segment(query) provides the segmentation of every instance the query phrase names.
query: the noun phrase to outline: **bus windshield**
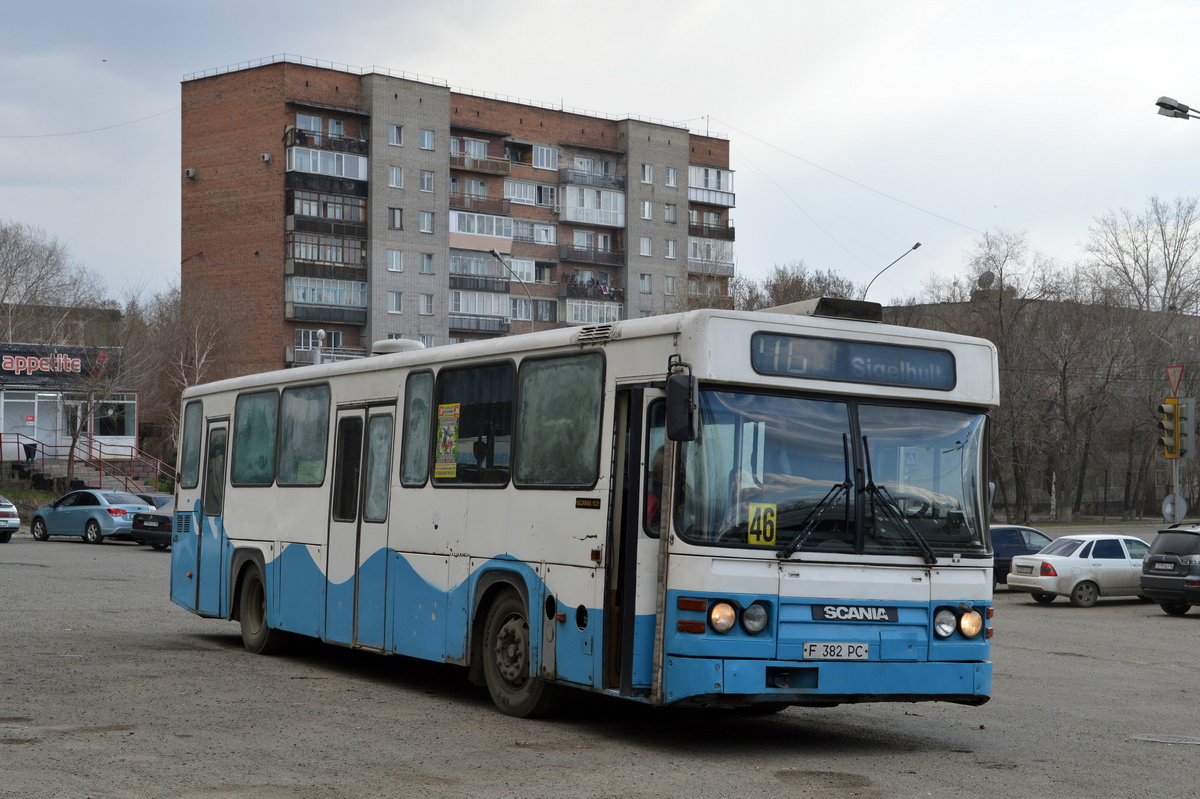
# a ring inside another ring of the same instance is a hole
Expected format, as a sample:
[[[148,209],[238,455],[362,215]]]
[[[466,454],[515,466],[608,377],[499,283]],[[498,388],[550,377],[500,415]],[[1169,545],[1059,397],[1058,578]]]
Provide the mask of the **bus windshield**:
[[[988,552],[980,505],[985,414],[963,410],[889,404],[876,400],[832,399],[707,390],[700,392],[701,428],[699,439],[686,445],[678,486],[676,528],[684,539],[694,544],[750,546],[783,549],[782,555],[812,551],[879,554],[914,554],[927,557]]]

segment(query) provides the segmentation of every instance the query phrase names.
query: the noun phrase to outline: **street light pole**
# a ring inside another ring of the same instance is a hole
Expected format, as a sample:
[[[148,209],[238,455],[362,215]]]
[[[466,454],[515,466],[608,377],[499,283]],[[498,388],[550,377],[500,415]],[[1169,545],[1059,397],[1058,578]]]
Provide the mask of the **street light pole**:
[[[904,257],[921,246],[921,242],[917,242],[908,250],[882,269],[871,279],[863,293],[863,299],[865,300],[868,293],[875,280],[892,266]]]
[[[534,324],[533,320],[534,312],[534,304],[526,283],[510,266],[502,257],[496,249],[491,249],[490,254],[497,260],[498,260],[511,275],[520,282],[526,294],[530,304],[529,308],[530,314],[530,332],[534,332]]]

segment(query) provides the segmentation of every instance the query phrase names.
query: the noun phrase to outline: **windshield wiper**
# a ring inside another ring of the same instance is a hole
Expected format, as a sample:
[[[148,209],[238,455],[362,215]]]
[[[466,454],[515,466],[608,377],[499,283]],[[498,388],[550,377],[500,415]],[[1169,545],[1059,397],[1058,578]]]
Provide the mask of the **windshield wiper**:
[[[936,564],[938,560],[934,552],[928,543],[911,522],[903,513],[894,499],[885,487],[874,484],[871,462],[867,437],[863,435],[863,448],[867,472],[867,482],[865,489],[870,497],[876,500],[890,518],[899,522],[900,526],[909,533],[920,549],[927,564]]]
[[[827,493],[813,508],[806,517],[796,537],[783,549],[777,553],[777,557],[782,560],[790,558],[798,550],[820,521],[828,509],[844,497],[848,499],[849,491],[852,487],[850,459],[848,434],[843,433],[844,464],[844,480],[833,485]]]

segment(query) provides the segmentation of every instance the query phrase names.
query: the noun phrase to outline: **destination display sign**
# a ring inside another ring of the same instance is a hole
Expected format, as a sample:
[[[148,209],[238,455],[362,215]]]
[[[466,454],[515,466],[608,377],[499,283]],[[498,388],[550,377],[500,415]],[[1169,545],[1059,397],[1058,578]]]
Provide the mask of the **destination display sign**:
[[[956,368],[953,354],[945,350],[910,347],[859,341],[839,340],[759,332],[751,336],[752,366],[757,372],[767,375],[922,388],[946,391],[952,390],[956,384]]]

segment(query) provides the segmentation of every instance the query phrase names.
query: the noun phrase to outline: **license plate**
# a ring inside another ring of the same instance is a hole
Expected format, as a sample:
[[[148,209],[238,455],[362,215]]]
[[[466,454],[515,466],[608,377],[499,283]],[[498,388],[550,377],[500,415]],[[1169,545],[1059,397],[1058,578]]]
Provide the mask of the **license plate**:
[[[159,523],[154,521],[143,521],[143,526],[147,528],[159,528]]]
[[[803,658],[807,660],[867,660],[869,656],[869,644],[863,643],[835,642],[805,642],[803,646]]]
[[[1154,569],[1159,570],[1170,571],[1174,571],[1174,565],[1168,562],[1159,562],[1154,564]]]
[[[1019,565],[1015,568],[1016,573],[1021,574],[1032,574],[1033,568],[1032,566],[1024,565],[1025,566]]]

